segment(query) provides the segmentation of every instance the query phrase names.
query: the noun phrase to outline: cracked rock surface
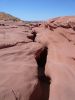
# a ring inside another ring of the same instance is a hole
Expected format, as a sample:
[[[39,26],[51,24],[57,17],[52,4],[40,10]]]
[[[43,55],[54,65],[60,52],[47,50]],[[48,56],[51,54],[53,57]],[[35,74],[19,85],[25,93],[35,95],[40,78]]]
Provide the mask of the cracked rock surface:
[[[75,17],[73,16],[68,16],[64,17],[60,17],[48,20],[48,21],[40,23],[32,23],[32,24],[21,21],[16,22],[12,21],[6,21],[0,20],[0,100],[75,100]]]

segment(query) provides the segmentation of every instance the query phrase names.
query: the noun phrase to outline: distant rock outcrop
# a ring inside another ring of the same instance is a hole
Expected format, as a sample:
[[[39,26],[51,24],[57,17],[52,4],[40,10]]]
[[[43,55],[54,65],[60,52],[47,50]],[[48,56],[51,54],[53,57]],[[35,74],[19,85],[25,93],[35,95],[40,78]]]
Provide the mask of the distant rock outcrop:
[[[43,22],[27,22],[19,20],[17,21],[10,20],[14,18],[6,17],[4,17],[9,16],[4,13],[0,14],[0,100],[75,100],[75,17],[73,16],[60,17],[48,20],[49,21]]]
[[[20,21],[20,19],[13,16],[9,14],[2,12],[0,12],[0,20],[5,20],[6,21],[11,20],[16,21]]]

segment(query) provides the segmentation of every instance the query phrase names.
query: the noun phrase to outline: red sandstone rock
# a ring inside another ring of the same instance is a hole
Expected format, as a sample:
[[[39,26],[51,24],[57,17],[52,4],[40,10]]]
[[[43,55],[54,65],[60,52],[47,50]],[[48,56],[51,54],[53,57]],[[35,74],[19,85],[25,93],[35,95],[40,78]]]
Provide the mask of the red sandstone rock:
[[[52,19],[37,26],[33,25],[35,27],[31,28],[30,29],[30,25],[27,23],[20,21],[21,22],[5,21],[1,21],[0,28],[0,100],[75,100],[75,17],[70,17],[66,16],[68,17],[60,17],[53,19]]]

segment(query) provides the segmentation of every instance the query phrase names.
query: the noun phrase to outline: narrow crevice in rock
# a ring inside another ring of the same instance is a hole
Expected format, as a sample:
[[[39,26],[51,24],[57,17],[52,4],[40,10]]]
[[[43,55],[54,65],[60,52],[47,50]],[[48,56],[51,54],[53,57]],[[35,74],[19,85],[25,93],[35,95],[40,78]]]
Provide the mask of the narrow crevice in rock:
[[[3,49],[13,47],[18,45],[19,44],[30,43],[28,42],[22,41],[20,42],[13,43],[11,44],[12,43],[7,44],[9,43],[2,44],[0,45],[0,49]]]
[[[26,36],[33,41],[34,43],[35,41],[35,40],[37,32],[35,31],[33,31],[30,36]]]
[[[48,48],[46,47],[42,49],[38,52],[40,54],[36,55],[36,59],[38,66],[38,78],[42,81],[49,83],[49,79],[45,76],[44,72],[45,70],[45,66],[47,58]]]
[[[2,44],[1,46],[0,44],[0,49],[2,49],[12,47],[16,45],[17,44]]]
[[[36,100],[48,100],[49,98],[50,82],[50,80],[47,76],[46,78],[44,71],[45,71],[45,66],[47,58],[48,48],[46,47],[42,49],[41,49],[38,51],[37,52],[35,55],[37,57],[35,57],[38,67],[38,83],[33,93],[33,95],[32,95],[30,100],[35,100],[36,97]]]

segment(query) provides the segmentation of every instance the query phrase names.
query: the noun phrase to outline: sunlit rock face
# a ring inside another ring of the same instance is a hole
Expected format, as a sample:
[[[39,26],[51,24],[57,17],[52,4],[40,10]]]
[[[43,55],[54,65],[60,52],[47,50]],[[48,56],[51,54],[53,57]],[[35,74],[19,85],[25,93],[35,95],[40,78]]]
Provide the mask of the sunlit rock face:
[[[75,100],[75,17],[73,16],[68,16],[64,17],[60,17],[48,20],[49,21],[43,22],[33,22],[35,23],[20,21],[22,20],[17,21],[11,20],[0,20],[0,100]]]

